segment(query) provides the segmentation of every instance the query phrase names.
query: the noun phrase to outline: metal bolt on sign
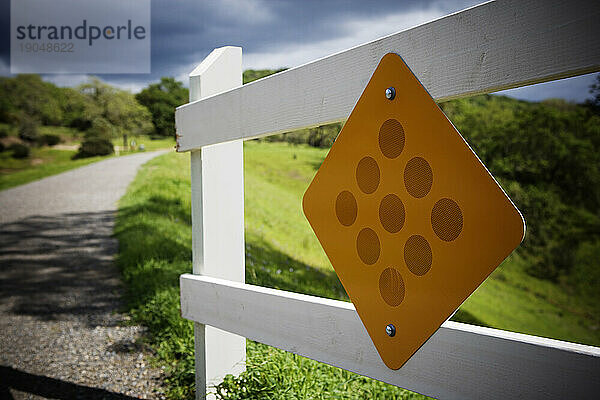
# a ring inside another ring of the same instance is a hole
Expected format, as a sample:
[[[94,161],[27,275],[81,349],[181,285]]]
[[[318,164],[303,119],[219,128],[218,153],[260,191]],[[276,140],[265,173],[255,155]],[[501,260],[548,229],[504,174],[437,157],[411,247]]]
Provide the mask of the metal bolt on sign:
[[[385,95],[388,100],[393,100],[395,97],[395,88],[393,87],[388,87],[385,92]]]
[[[401,58],[392,52],[383,57],[339,135],[304,195],[302,209],[347,292],[384,363],[391,369],[399,369],[480,284],[522,241],[525,230],[524,220],[517,209]],[[402,87],[402,96],[397,98],[395,87]]]
[[[386,334],[391,337],[395,336],[396,332],[396,329],[394,325],[392,324],[388,324],[386,327]]]

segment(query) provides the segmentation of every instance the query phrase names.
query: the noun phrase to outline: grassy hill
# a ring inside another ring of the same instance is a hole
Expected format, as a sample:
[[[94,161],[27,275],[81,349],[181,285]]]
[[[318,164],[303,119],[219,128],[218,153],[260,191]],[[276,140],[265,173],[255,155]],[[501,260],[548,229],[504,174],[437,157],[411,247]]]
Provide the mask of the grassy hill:
[[[488,95],[448,102],[440,105],[525,215],[528,223],[528,232],[522,247],[508,258],[461,307],[453,320],[592,345],[600,345],[600,270],[597,265],[600,254],[600,118],[596,109],[554,100],[541,103],[529,103],[503,97]],[[193,398],[193,324],[180,318],[178,276],[191,270],[191,237],[189,155],[169,154],[153,160],[143,167],[121,201],[116,230],[120,245],[119,261],[128,287],[129,310],[135,321],[149,327],[151,345],[157,352],[157,362],[168,367],[171,398]],[[347,301],[347,296],[302,213],[301,200],[303,193],[323,160],[341,125],[335,124],[244,143],[245,187],[246,282],[259,285]],[[293,398],[386,399],[424,398],[416,394],[248,340],[248,370],[237,378],[229,377],[217,389],[217,397],[224,399]],[[244,83],[275,72],[265,70],[244,72]]]
[[[189,155],[167,154],[145,165],[121,202],[116,231],[120,244],[119,263],[129,287],[129,308],[135,320],[148,326],[152,335],[151,342],[161,363],[169,367],[172,398],[190,397],[193,389],[193,335],[192,324],[179,318],[178,274],[191,271],[191,241]],[[348,300],[345,293],[302,213],[301,206],[302,194],[326,154],[326,150],[303,145],[252,141],[245,144],[246,234],[246,282],[254,284],[337,299]],[[516,255],[509,258],[466,302],[454,318],[461,321],[576,342],[600,345],[599,316],[584,298],[565,291],[559,283],[534,277],[527,273],[527,264],[522,256]],[[318,398],[365,399],[421,398],[421,396],[363,377],[253,342],[248,341],[248,371],[237,379],[229,378],[221,387],[220,398]]]
[[[331,272],[332,268],[304,216],[301,207],[302,194],[328,151],[303,145],[296,146],[285,143],[248,142],[245,146],[246,211],[246,236],[249,244],[265,243],[271,253],[287,255],[297,262],[292,269],[308,265],[320,271]],[[463,312],[457,315],[459,320],[525,333],[584,343],[600,345],[600,319],[586,299],[565,290],[564,286],[528,275],[526,259],[518,254],[514,254],[500,267],[489,278],[461,308]],[[303,286],[304,278],[298,278],[296,272],[289,272],[280,266],[282,278],[274,280],[257,265],[269,261],[259,258],[266,249],[261,247],[255,251],[250,247],[248,269],[250,279],[262,285],[309,293],[311,289]],[[341,294],[332,279],[329,293],[320,293],[326,297],[346,299],[345,294]]]

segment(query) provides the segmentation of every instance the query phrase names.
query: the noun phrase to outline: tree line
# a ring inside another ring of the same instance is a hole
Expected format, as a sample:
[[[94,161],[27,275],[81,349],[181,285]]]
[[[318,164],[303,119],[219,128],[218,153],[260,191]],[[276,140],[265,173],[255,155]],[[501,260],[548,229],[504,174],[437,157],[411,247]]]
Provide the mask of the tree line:
[[[45,81],[38,75],[23,74],[8,78],[0,78],[0,123],[5,124],[0,135],[7,136],[15,130],[21,140],[17,147],[21,148],[34,145],[55,144],[61,139],[55,135],[39,135],[39,125],[74,128],[83,139],[76,157],[84,157],[109,154],[113,152],[112,139],[120,137],[126,138],[149,134],[152,138],[173,137],[175,133],[174,118],[174,108],[188,101],[188,89],[181,83],[172,78],[164,77],[157,83],[151,84],[135,95],[105,83],[93,77],[88,82],[74,88],[60,87]]]
[[[138,93],[134,94],[107,84],[92,76],[88,82],[73,88],[67,87],[59,87],[34,74],[21,74],[14,77],[0,77],[0,122],[9,126],[0,128],[0,139],[16,131],[21,142],[11,144],[14,155],[18,157],[29,155],[28,147],[36,145],[55,145],[62,139],[54,134],[39,135],[40,125],[73,128],[80,134],[83,140],[75,158],[110,154],[114,151],[112,139],[122,137],[125,144],[127,139],[142,135],[148,135],[152,138],[175,137],[175,123],[174,116],[175,108],[188,102],[189,94],[188,89],[180,82],[171,77],[162,77],[159,82],[150,84]],[[246,70],[243,74],[244,84],[283,70]]]

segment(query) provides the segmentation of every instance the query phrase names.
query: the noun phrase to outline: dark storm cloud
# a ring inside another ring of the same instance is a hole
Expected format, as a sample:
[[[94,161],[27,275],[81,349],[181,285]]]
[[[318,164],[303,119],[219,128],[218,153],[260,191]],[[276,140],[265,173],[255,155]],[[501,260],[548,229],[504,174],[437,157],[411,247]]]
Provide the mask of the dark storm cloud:
[[[310,0],[306,1],[223,0],[215,1],[180,0],[152,0],[151,23],[152,74],[147,75],[101,75],[101,79],[121,84],[135,82],[143,84],[166,75],[179,75],[204,58],[212,49],[225,45],[242,46],[245,54],[269,52],[284,47],[335,39],[347,34],[343,27],[346,21],[354,19],[369,19],[431,7],[432,1],[349,1],[345,0],[325,1]],[[0,57],[7,69],[10,61],[9,46],[9,32],[10,0],[1,0],[0,14],[2,19],[2,40],[0,44]],[[476,2],[465,0],[446,3],[442,7],[444,11],[454,11]],[[286,62],[272,67],[292,66]],[[400,30],[390,26],[388,32]],[[58,81],[66,81],[69,77],[61,77]]]
[[[381,1],[377,2],[351,1],[200,1],[166,1],[154,0],[152,4],[152,63],[153,75],[177,74],[182,67],[196,63],[216,47],[227,45],[235,45],[243,47],[245,54],[268,52],[283,46],[323,41],[344,35],[343,22],[353,18],[368,18],[406,11],[425,6],[430,2],[409,1]],[[290,66],[281,64],[272,67]]]
[[[100,75],[102,80],[135,90],[163,76],[174,76],[181,79],[214,48],[226,45],[236,45],[244,48],[244,67],[273,68],[294,66],[317,58],[438,17],[477,4],[477,0],[441,1],[437,0],[409,1],[388,0],[376,1],[344,0],[321,1],[313,0],[228,0],[212,1],[190,0],[152,0],[151,42],[152,56],[152,74]],[[9,71],[10,56],[9,52],[10,0],[0,0],[0,73],[6,75]],[[562,96],[572,100],[581,100],[588,95],[580,90],[591,80],[585,77],[572,80],[572,85],[562,84],[561,89]],[[555,94],[551,85],[530,87],[526,90],[509,92],[512,96],[538,100]],[[63,85],[71,85],[85,80],[86,76],[60,75],[49,75],[44,78]]]

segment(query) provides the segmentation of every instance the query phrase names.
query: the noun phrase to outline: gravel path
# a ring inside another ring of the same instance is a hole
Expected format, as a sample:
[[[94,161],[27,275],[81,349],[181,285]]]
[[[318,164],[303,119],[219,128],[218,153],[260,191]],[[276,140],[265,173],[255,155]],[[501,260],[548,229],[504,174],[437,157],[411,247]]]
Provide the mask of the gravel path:
[[[162,152],[153,152],[109,159],[11,189],[0,192],[0,399],[103,399],[162,398],[161,370],[148,367],[149,352],[136,342],[144,333],[143,327],[126,325],[127,317],[119,313],[123,288],[113,261],[119,245],[112,236],[116,203],[134,177],[138,167]]]

